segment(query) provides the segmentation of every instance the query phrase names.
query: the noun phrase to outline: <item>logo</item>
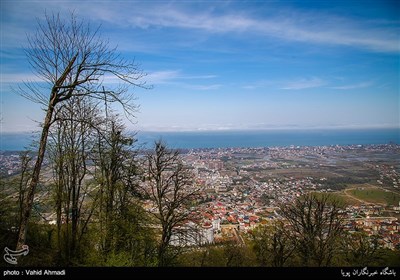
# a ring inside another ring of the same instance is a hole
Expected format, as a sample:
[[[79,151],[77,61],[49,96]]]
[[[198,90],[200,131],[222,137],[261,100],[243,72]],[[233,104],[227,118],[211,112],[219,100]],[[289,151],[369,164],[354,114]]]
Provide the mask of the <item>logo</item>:
[[[4,249],[5,253],[6,252],[3,257],[6,262],[10,264],[17,265],[17,260],[16,256],[20,256],[22,255],[26,256],[29,252],[29,248],[28,245],[24,245],[23,244],[22,249],[14,251],[6,247]]]

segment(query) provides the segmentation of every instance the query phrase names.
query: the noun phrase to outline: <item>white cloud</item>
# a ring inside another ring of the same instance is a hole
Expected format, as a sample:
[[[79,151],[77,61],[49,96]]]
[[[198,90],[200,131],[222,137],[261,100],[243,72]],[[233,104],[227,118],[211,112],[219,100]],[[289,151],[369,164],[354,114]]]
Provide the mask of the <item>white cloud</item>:
[[[185,76],[179,77],[182,79],[211,79],[219,77],[216,75],[196,75],[194,76]]]
[[[125,28],[176,28],[202,31],[208,33],[231,33],[278,38],[285,41],[294,42],[348,46],[379,52],[396,52],[400,51],[398,27],[400,22],[386,21],[382,19],[366,20],[346,18],[319,12],[302,12],[298,10],[292,10],[281,8],[276,8],[268,15],[256,16],[250,11],[239,11],[233,6],[227,5],[223,13],[217,13],[211,9],[194,9],[189,3],[141,1],[118,1],[118,5],[112,1],[101,1],[94,5],[92,1],[83,2],[65,1],[43,2],[27,3],[19,4],[15,3],[6,7],[9,14],[13,15],[18,22],[2,22],[2,27],[9,32],[3,32],[2,36],[3,42],[7,42],[7,47],[14,44],[20,46],[30,28],[37,26],[32,24],[32,20],[39,15],[43,18],[43,11],[59,11],[62,15],[69,11],[74,11],[79,15],[98,22],[105,22]]]
[[[361,82],[361,83],[345,85],[339,86],[331,87],[332,89],[345,90],[356,89],[361,88],[365,88],[369,87],[374,83],[370,82]]]
[[[149,84],[164,84],[176,79],[180,76],[180,71],[178,70],[165,70],[163,71],[157,71],[149,73],[146,77],[147,80]]]
[[[202,85],[189,83],[185,81],[191,80],[212,79],[218,77],[215,75],[187,75],[183,74],[180,70],[163,70],[161,71],[156,71],[149,73],[146,77],[148,84],[152,84],[156,85],[163,84],[174,84],[175,86],[179,86],[190,89],[197,90],[211,90],[220,88],[221,86],[220,84]]]
[[[312,78],[304,78],[293,81],[287,83],[282,87],[279,89],[290,90],[297,90],[313,88],[317,88],[322,86],[326,84],[327,83],[323,80],[319,78],[314,77]]]
[[[0,76],[0,83],[13,83],[32,82],[43,82],[43,79],[33,74],[23,73],[1,73]]]
[[[269,87],[267,88],[276,87],[279,83],[279,81],[275,80],[276,81],[270,80],[260,80],[247,84],[243,85],[242,88],[248,90],[252,90],[260,88],[264,88]]]
[[[195,90],[215,90],[220,88],[223,86],[220,84],[212,84],[210,85],[192,85],[186,86],[189,88]]]
[[[199,30],[214,33],[242,33],[269,36],[288,41],[297,41],[318,44],[343,45],[366,49],[381,52],[399,52],[398,29],[393,24],[388,24],[384,21],[358,21],[320,13],[306,13],[281,11],[275,16],[270,16],[262,18],[258,18],[232,11],[224,14],[217,14],[182,9],[176,6],[167,6],[159,5],[149,9],[145,7],[127,11],[116,9],[106,9],[102,11],[100,6],[96,14],[101,20],[145,29],[152,27],[177,28]]]

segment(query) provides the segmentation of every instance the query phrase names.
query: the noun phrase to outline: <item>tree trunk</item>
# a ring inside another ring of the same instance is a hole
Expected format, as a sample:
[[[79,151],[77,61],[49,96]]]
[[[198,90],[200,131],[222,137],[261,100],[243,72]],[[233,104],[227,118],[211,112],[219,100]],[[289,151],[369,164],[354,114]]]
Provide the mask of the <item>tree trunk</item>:
[[[26,163],[26,165],[25,167],[24,159],[21,160],[22,169],[21,176],[19,184],[19,195],[18,199],[19,211],[19,224],[21,224],[23,211],[24,192],[24,185],[25,173],[28,167]]]
[[[48,108],[43,126],[42,132],[39,145],[39,149],[36,162],[32,174],[32,178],[28,187],[26,191],[23,207],[23,211],[20,223],[17,245],[17,250],[21,249],[25,243],[26,239],[26,235],[28,222],[30,217],[34,199],[35,190],[39,181],[39,179],[42,163],[44,158],[49,130],[51,123],[54,110],[54,107],[51,103]]]
[[[63,174],[63,163],[62,156],[60,156],[58,160],[58,181],[57,185],[56,204],[57,228],[57,233],[58,251],[58,255],[60,260],[61,260],[62,252],[61,231],[62,227],[62,197],[64,177]],[[59,151],[59,155],[61,155],[61,150],[60,146],[58,147]],[[57,144],[60,145],[62,144]]]

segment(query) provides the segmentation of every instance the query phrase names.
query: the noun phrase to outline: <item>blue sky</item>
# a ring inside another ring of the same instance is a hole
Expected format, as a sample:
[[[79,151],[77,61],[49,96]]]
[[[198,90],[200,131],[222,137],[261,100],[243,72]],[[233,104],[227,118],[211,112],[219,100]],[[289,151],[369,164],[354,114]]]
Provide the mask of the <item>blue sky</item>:
[[[67,14],[73,9],[78,16],[89,20],[94,26],[101,24],[101,33],[128,58],[134,58],[148,74],[146,81],[155,87],[150,90],[134,89],[140,106],[135,125],[127,123],[128,128],[139,130],[198,130],[347,127],[352,128],[379,127],[400,127],[399,107],[400,21],[400,6],[397,1],[339,0],[333,1],[107,1],[15,1],[1,0],[1,23],[0,81],[2,132],[34,130],[44,115],[39,106],[13,93],[11,88],[24,80],[36,80],[24,56],[23,48],[26,44],[26,35],[36,29],[36,18],[44,18],[44,11]]]

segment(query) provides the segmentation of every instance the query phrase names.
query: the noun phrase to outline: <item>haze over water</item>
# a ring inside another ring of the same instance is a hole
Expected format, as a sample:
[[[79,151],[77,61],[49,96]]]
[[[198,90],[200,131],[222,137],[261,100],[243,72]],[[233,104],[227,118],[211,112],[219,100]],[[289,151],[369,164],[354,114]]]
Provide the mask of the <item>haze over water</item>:
[[[258,147],[281,146],[314,146],[337,145],[349,145],[384,144],[393,143],[400,144],[400,129],[338,129],[292,130],[270,130],[248,131],[211,131],[189,132],[151,132],[145,131],[139,132],[136,136],[138,140],[137,144],[146,147],[151,147],[155,140],[160,138],[173,148],[217,148],[240,147]],[[32,140],[32,133],[4,133],[0,135],[0,150],[21,150],[28,146]]]

